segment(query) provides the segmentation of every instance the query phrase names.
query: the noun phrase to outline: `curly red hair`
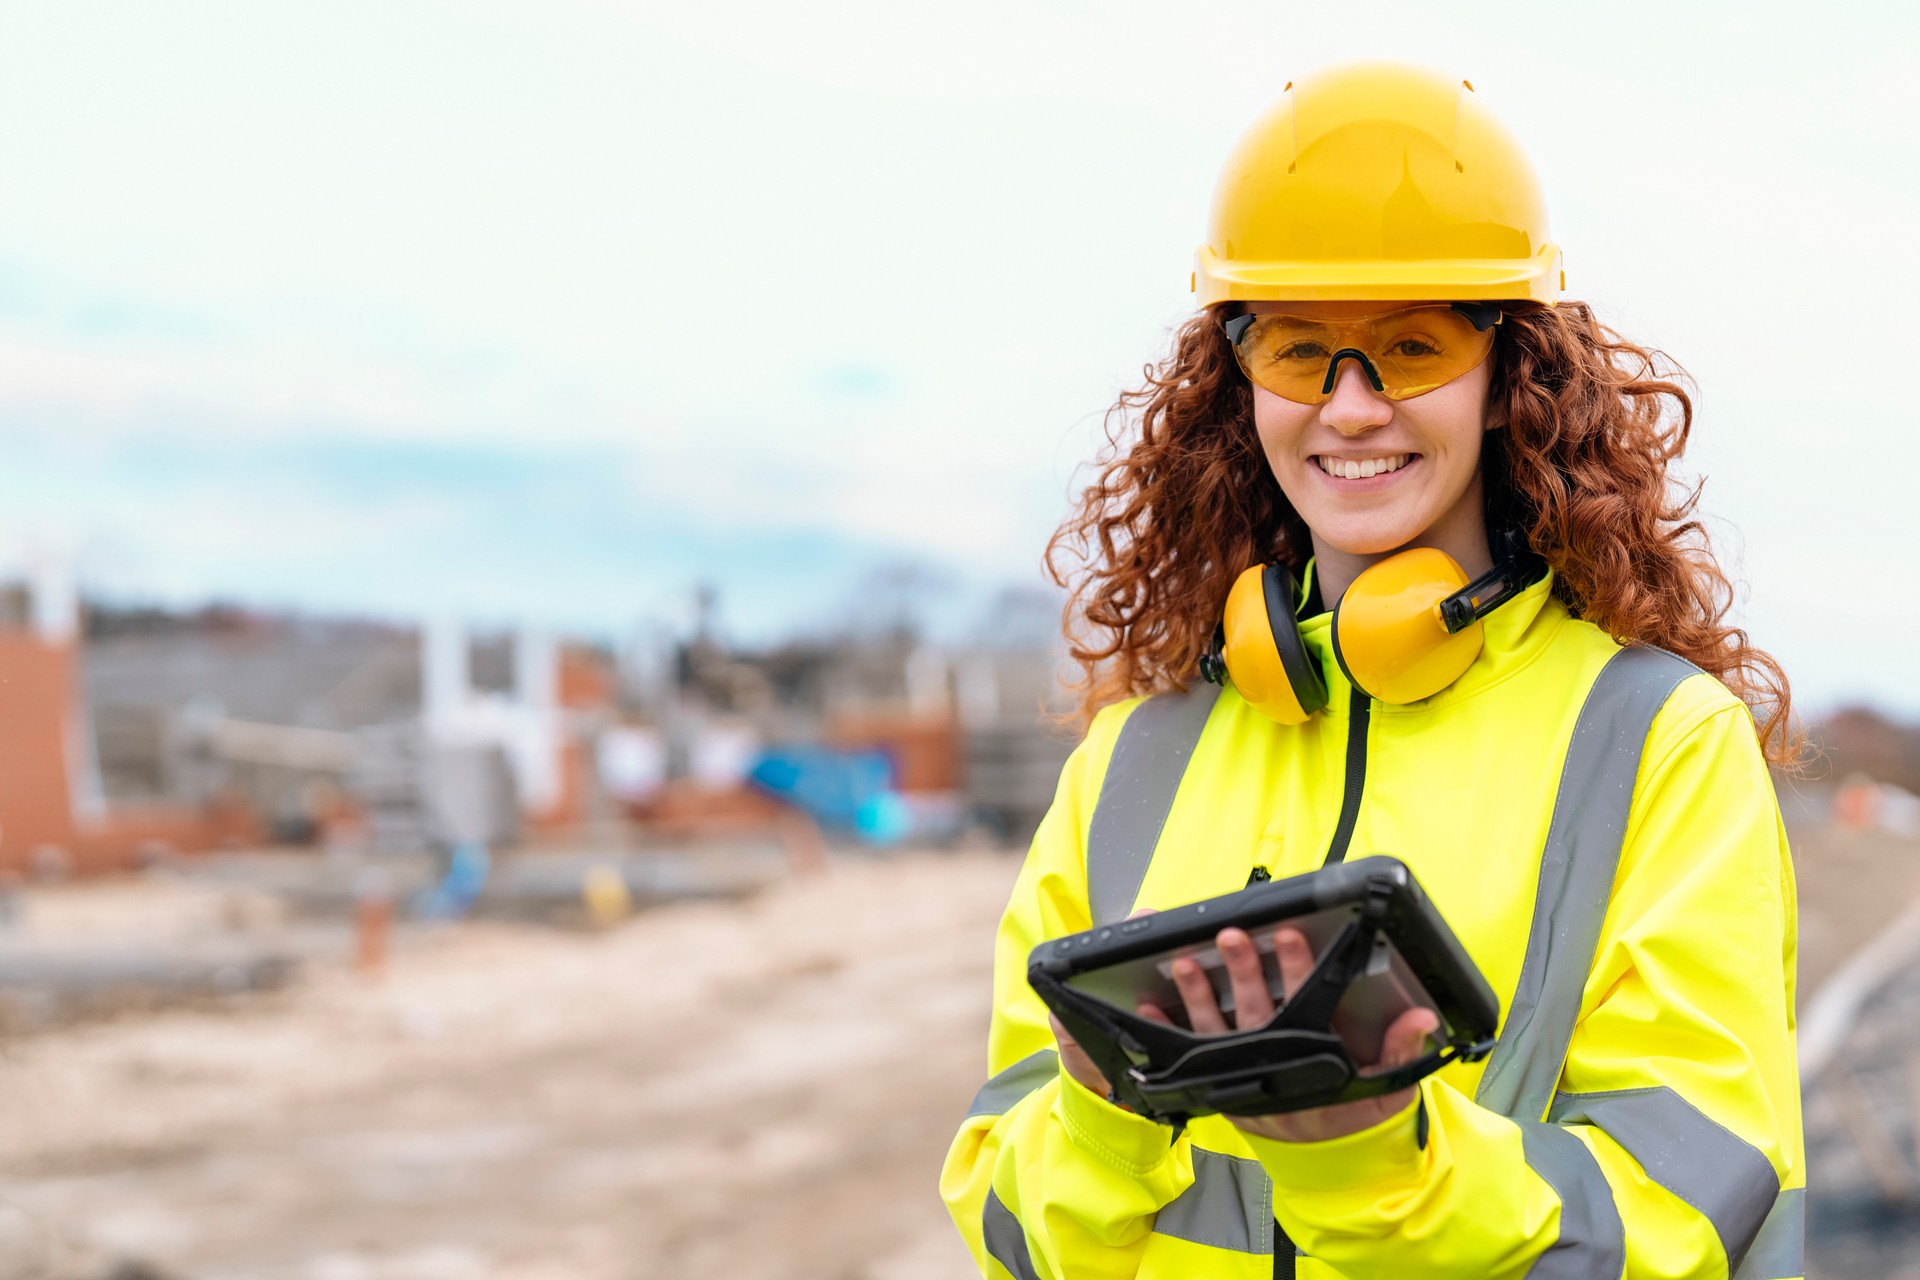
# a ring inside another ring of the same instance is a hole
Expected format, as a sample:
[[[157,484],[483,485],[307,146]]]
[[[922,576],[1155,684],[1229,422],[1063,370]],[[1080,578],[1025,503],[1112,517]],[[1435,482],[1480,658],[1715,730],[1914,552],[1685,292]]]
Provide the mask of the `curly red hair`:
[[[1715,675],[1752,709],[1765,756],[1776,765],[1792,763],[1800,749],[1787,679],[1778,663],[1725,621],[1733,594],[1696,512],[1700,489],[1678,487],[1667,472],[1686,447],[1694,414],[1684,372],[1662,353],[1636,345],[1598,322],[1586,303],[1504,303],[1493,359],[1488,432],[1481,461],[1490,518],[1518,526],[1555,572],[1554,592],[1573,612],[1624,642],[1656,643]],[[1252,390],[1239,370],[1215,308],[1193,316],[1178,328],[1170,355],[1143,370],[1145,385],[1122,394],[1107,416],[1107,445],[1074,510],[1050,539],[1044,562],[1057,584],[1071,588],[1067,609],[1068,651],[1083,671],[1076,686],[1082,718],[1121,698],[1183,687],[1194,677],[1235,575],[1251,563],[1279,561],[1299,572],[1312,552],[1307,529],[1274,480],[1254,429]]]

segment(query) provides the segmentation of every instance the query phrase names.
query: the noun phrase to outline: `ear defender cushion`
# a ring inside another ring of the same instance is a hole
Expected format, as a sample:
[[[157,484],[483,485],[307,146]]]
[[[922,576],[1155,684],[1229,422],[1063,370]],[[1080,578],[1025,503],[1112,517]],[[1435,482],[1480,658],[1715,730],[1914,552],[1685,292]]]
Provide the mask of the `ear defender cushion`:
[[[1357,576],[1335,607],[1332,625],[1334,654],[1343,672],[1358,689],[1385,704],[1403,705],[1433,696],[1456,681],[1477,658],[1483,643],[1483,624],[1476,622],[1455,634],[1448,634],[1438,606],[1468,583],[1467,575],[1449,555],[1436,549],[1416,547],[1375,563]]]
[[[1299,583],[1285,566],[1276,564],[1265,568],[1262,581],[1267,617],[1274,645],[1290,685],[1305,716],[1323,709],[1329,700],[1327,689],[1316,664],[1306,648],[1295,617],[1296,602],[1299,594]]]
[[[1305,649],[1293,619],[1293,599],[1297,589],[1285,567],[1256,565],[1242,572],[1230,590],[1222,618],[1224,663],[1240,696],[1262,714],[1281,724],[1301,724],[1328,701],[1324,683]]]

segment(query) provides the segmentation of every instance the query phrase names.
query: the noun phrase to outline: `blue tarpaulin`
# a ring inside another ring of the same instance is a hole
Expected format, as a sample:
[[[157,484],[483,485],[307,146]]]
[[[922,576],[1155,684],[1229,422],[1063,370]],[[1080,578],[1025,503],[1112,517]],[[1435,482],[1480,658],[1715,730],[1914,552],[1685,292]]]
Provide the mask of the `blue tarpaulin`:
[[[851,834],[870,844],[890,844],[907,835],[913,821],[906,803],[894,788],[895,770],[891,758],[879,751],[850,751],[807,745],[776,748],[763,752],[749,773],[749,781],[760,789],[805,811],[826,830]]]

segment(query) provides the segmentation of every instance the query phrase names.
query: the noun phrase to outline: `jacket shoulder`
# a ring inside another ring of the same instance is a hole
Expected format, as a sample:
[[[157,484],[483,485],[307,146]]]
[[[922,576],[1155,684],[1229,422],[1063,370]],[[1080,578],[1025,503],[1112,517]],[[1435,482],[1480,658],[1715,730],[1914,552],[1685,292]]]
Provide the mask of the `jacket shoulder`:
[[[1657,716],[1649,734],[1649,744],[1681,737],[1717,715],[1738,711],[1752,718],[1745,704],[1715,676],[1698,669],[1678,682]],[[1591,667],[1595,674],[1627,646],[1594,623],[1569,615],[1556,636],[1556,646],[1580,653],[1581,665]]]
[[[1650,726],[1643,756],[1643,775],[1658,769],[1663,762],[1692,743],[1699,749],[1716,743],[1716,754],[1723,754],[1730,746],[1743,766],[1765,768],[1759,752],[1758,733],[1749,707],[1712,674],[1697,671],[1678,683]]]

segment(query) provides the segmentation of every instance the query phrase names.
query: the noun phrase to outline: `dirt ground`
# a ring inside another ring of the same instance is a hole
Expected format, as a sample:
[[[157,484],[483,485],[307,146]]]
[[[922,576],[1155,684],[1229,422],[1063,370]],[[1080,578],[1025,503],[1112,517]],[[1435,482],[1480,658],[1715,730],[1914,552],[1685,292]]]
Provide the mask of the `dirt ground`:
[[[354,973],[344,925],[318,939],[303,925],[304,973],[285,990],[15,1036],[0,1047],[0,1280],[468,1280],[643,1280],[712,1275],[738,1280],[966,1280],[973,1272],[934,1190],[939,1161],[983,1069],[992,927],[1019,865],[1017,854],[972,852],[841,859],[820,877],[777,880],[751,900],[664,906],[601,934],[484,921],[409,932],[379,982]],[[1802,997],[1920,891],[1920,842],[1810,830],[1795,833],[1802,902]],[[269,898],[177,884],[131,881],[40,892],[30,922],[43,929],[179,940],[219,933],[268,937],[290,928]]]
[[[103,1276],[120,1257],[122,1280],[149,1274],[205,1280],[446,1280],[474,1277],[960,1280],[973,1272],[935,1192],[938,1163],[983,1070],[991,932],[1019,862],[1013,855],[970,852],[842,862],[820,877],[779,883],[748,903],[683,905],[649,912],[606,934],[569,934],[531,926],[461,924],[407,942],[380,983],[364,982],[343,963],[315,965],[292,989],[217,1009],[177,1010],[13,1039],[0,1066],[0,1276]]]

